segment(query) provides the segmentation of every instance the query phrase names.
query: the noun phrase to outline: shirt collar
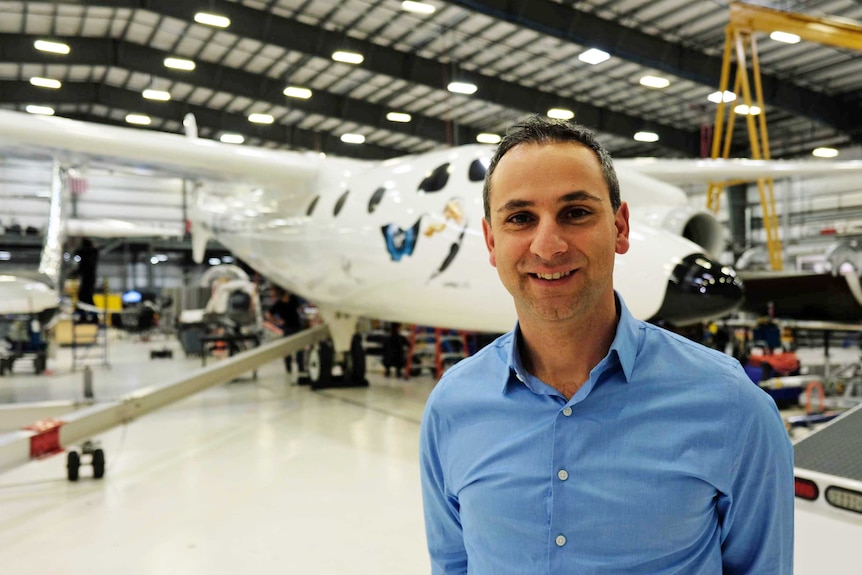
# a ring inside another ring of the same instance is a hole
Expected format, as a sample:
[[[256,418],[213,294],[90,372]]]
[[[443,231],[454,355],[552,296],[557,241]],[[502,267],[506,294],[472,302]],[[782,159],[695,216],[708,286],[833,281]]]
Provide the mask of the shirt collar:
[[[619,319],[615,336],[612,342],[607,355],[599,364],[613,364],[613,358],[622,370],[626,381],[631,380],[641,336],[640,322],[633,317],[619,293],[615,291],[615,298],[619,313]],[[521,337],[519,322],[516,323],[508,343],[507,359],[510,377],[504,383],[504,390],[513,377],[523,384],[529,387],[528,380],[529,376],[522,362],[518,346],[518,342]]]

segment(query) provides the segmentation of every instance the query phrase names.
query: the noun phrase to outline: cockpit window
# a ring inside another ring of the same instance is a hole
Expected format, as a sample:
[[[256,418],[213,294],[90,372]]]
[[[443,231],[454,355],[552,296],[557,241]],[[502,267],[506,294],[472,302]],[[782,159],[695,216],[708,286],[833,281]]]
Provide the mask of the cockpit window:
[[[485,177],[487,170],[486,163],[479,159],[476,159],[470,164],[468,177],[471,182],[483,181]]]
[[[344,205],[346,201],[347,197],[349,193],[349,189],[340,196],[335,205],[333,211],[333,216],[338,216]]]
[[[320,198],[320,196],[318,195],[314,197],[314,198],[311,202],[306,212],[306,216],[311,216]]]
[[[418,191],[428,193],[441,191],[446,185],[449,178],[449,173],[450,163],[446,163],[436,168],[423,180],[419,186]]]
[[[374,212],[382,200],[385,193],[385,188],[381,186],[374,193],[369,200],[368,209],[369,214]]]

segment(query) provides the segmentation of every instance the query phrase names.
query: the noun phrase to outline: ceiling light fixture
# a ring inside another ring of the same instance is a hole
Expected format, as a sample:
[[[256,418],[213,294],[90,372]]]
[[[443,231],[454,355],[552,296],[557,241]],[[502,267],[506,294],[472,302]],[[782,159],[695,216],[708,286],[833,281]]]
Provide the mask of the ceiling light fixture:
[[[658,89],[662,89],[667,87],[670,85],[670,81],[667,79],[662,77],[647,75],[640,78],[639,83],[646,87]]]
[[[61,88],[62,84],[59,80],[49,78],[37,77],[32,77],[30,80],[31,85],[39,87],[53,89],[57,89]]]
[[[344,133],[340,138],[342,142],[350,144],[361,144],[365,142],[365,136],[361,134],[351,133]]]
[[[169,101],[171,98],[170,94],[166,91],[159,90],[153,89],[145,89],[142,94],[145,99],[155,100],[160,101]]]
[[[38,50],[53,53],[65,55],[70,54],[70,46],[64,43],[42,40],[36,40],[34,43],[34,47]]]
[[[25,109],[28,113],[39,115],[54,115],[55,111],[54,109],[48,106],[34,105],[27,105]]]
[[[548,110],[546,114],[549,118],[563,120],[571,120],[574,116],[574,112],[568,109],[562,108],[553,108]]]
[[[595,48],[591,48],[582,53],[578,57],[578,59],[589,64],[594,65],[604,62],[610,58],[610,54],[604,51]]]
[[[839,156],[839,151],[834,148],[822,147],[818,147],[812,151],[812,155],[816,157],[825,158],[833,158]]]
[[[404,123],[408,123],[412,120],[412,116],[407,113],[394,112],[390,112],[386,114],[386,119],[392,122]]]
[[[722,98],[722,92],[718,91],[712,93],[706,98],[711,102],[716,103],[720,103],[722,100],[726,103],[734,101],[737,97],[735,93],[730,91],[725,90]]]
[[[655,142],[659,140],[658,134],[651,132],[643,131],[639,131],[633,135],[634,140],[641,142]]]
[[[169,68],[187,71],[191,71],[195,69],[196,65],[194,61],[186,59],[173,57],[169,57],[164,59],[164,65]]]
[[[760,115],[761,111],[760,107],[754,105],[750,107],[744,104],[740,104],[734,107],[734,112],[741,115]]]
[[[331,54],[331,58],[335,61],[344,63],[357,65],[364,61],[364,56],[361,54],[353,52],[339,50]]]
[[[262,124],[271,124],[274,122],[274,118],[271,114],[257,113],[253,113],[248,116],[248,120],[253,123]]]
[[[433,5],[423,2],[404,0],[401,5],[403,10],[409,12],[428,15],[434,13],[436,9]]]
[[[138,125],[150,125],[152,121],[150,117],[144,114],[127,114],[125,117],[125,121],[128,123]]]
[[[448,91],[455,93],[467,95],[471,95],[475,93],[478,89],[476,85],[468,82],[453,81],[449,83],[447,87]]]
[[[241,134],[235,133],[224,133],[220,136],[220,140],[222,143],[233,144],[241,144],[246,140]]]
[[[770,39],[780,42],[790,44],[795,44],[801,41],[801,37],[795,34],[779,31],[773,31],[770,35]]]
[[[210,13],[202,12],[197,12],[194,17],[195,22],[221,28],[226,28],[230,26],[231,20],[226,17]]]
[[[499,135],[491,133],[481,133],[476,136],[476,141],[480,143],[487,144],[497,144],[501,141],[501,137]]]
[[[289,97],[297,98],[302,99],[309,99],[312,95],[312,91],[309,89],[300,87],[292,86],[288,86],[283,92],[283,94]]]

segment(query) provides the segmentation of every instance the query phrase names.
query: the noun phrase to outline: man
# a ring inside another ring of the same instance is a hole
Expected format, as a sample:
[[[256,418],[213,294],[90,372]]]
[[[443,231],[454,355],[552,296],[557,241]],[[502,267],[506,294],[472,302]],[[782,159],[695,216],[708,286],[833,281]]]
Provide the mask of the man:
[[[293,335],[302,329],[302,324],[300,314],[300,303],[297,297],[285,290],[275,289],[276,301],[266,310],[265,315],[266,320],[281,330],[283,336]],[[292,372],[292,355],[286,355],[284,361],[286,371]],[[303,356],[301,352],[297,356],[298,371],[303,371]]]
[[[771,398],[751,383],[735,359],[633,318],[613,286],[614,257],[629,248],[629,210],[621,198],[611,158],[587,129],[533,117],[509,131],[492,160],[485,179],[483,228],[491,263],[514,300],[518,319],[515,329],[449,370],[430,395],[421,428],[421,471],[427,535],[433,573],[512,574],[791,574],[794,514],[792,447]]]

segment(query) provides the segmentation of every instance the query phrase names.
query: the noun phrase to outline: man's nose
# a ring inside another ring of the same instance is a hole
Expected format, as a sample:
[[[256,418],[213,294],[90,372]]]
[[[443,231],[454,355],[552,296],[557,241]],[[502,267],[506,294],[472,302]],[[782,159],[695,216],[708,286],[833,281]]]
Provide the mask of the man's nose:
[[[541,222],[537,225],[531,246],[531,251],[540,258],[544,260],[549,260],[558,255],[567,251],[568,245],[563,236],[559,225],[553,221]]]

